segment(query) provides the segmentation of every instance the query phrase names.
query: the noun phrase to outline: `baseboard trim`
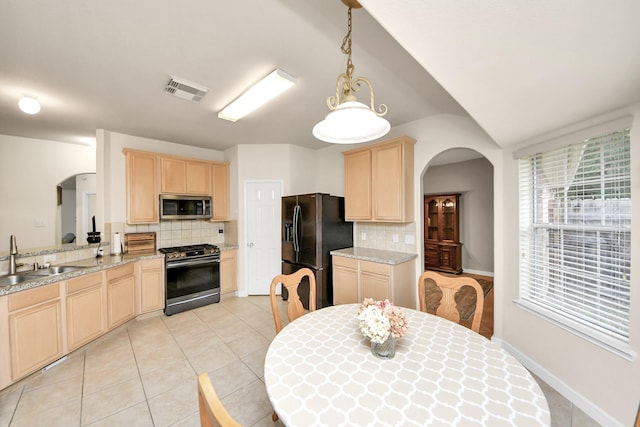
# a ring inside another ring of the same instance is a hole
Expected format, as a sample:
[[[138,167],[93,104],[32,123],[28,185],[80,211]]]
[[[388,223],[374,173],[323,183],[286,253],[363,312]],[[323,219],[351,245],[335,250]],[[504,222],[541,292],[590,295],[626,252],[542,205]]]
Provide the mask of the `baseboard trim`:
[[[490,272],[477,270],[467,269],[463,269],[463,273],[474,274],[478,275],[494,277],[494,272]]]
[[[594,420],[603,426],[608,427],[626,427],[621,423],[612,417],[592,402],[583,396],[539,364],[502,339],[497,338],[491,340],[511,354],[526,368],[532,372],[557,391],[574,405],[582,410]]]

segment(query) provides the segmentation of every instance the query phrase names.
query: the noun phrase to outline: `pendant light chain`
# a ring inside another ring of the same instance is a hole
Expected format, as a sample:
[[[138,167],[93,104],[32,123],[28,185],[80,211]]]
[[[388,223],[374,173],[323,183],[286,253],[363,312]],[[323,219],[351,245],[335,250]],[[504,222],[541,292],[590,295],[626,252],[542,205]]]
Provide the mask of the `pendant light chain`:
[[[341,51],[348,56],[346,72],[349,81],[351,81],[353,73],[354,68],[351,57],[352,51],[352,40],[351,36],[352,28],[352,9],[350,6],[348,9],[348,29],[347,33],[344,38],[341,47]]]
[[[388,121],[382,118],[387,112],[386,104],[381,104],[376,110],[372,84],[366,77],[353,78],[354,66],[352,60],[352,8],[348,5],[355,4],[357,9],[361,6],[354,0],[341,0],[348,6],[348,30],[342,42],[341,50],[347,57],[346,72],[339,75],[336,82],[335,93],[327,98],[327,105],[330,111],[326,118],[314,126],[312,132],[314,136],[320,140],[331,143],[348,144],[370,141],[383,136],[389,131],[390,125]],[[370,106],[360,102],[356,99],[356,94],[363,86],[368,89]]]

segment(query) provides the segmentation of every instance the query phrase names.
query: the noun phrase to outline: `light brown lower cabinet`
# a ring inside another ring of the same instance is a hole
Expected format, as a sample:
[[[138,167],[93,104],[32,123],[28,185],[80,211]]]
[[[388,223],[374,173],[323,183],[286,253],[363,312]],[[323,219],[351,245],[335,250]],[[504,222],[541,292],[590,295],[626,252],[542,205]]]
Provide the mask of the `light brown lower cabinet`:
[[[221,295],[234,292],[237,290],[237,250],[226,250],[221,252],[220,261],[220,291]]]
[[[165,301],[165,288],[164,277],[165,271],[164,260],[161,258],[154,258],[156,259],[142,260],[138,262],[139,270],[140,306],[139,313],[141,314],[163,309]]]
[[[63,356],[62,309],[60,294],[60,284],[56,283],[14,294],[8,296],[8,312],[9,344],[11,364],[11,380],[15,381],[54,361]]]
[[[107,297],[102,272],[97,272],[68,280],[66,284],[66,311],[67,345],[68,351],[72,351],[100,336],[107,331],[106,304]]]
[[[164,258],[154,258],[130,263],[51,284],[6,295],[0,297],[0,390],[42,368],[140,314],[162,309],[164,305]],[[233,282],[235,287],[235,250],[233,254]]]
[[[417,277],[413,278],[415,269],[413,260],[394,265],[338,256],[333,256],[333,284],[334,304],[360,303],[364,298],[372,298],[376,300],[388,300],[399,306],[411,308],[415,308],[415,298],[417,283]]]
[[[107,309],[108,329],[110,330],[118,326],[135,317],[136,311],[136,294],[135,283],[134,264],[133,263],[110,269],[106,272],[107,282]]]

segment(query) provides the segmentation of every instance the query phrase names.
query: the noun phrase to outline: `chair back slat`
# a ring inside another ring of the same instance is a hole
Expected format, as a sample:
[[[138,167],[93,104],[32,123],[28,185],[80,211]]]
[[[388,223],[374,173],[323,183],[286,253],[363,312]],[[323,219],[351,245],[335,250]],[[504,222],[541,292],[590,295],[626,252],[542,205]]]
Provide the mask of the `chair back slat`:
[[[270,286],[270,299],[276,331],[278,334],[282,328],[282,322],[278,308],[276,290],[279,283],[288,290],[287,311],[287,317],[289,322],[293,321],[304,314],[305,310],[298,292],[298,287],[305,277],[309,282],[309,311],[315,311],[316,307],[316,286],[315,277],[312,271],[308,268],[303,268],[289,275],[281,274],[274,277]]]
[[[482,316],[484,304],[484,292],[480,284],[473,277],[444,275],[433,271],[426,271],[420,275],[418,282],[418,286],[420,310],[427,313],[426,290],[428,281],[433,283],[442,291],[442,297],[439,305],[436,310],[436,315],[460,324],[460,315],[455,298],[456,293],[460,291],[463,287],[468,286],[474,289],[476,296],[476,305],[473,317],[471,328],[474,332],[479,332]]]

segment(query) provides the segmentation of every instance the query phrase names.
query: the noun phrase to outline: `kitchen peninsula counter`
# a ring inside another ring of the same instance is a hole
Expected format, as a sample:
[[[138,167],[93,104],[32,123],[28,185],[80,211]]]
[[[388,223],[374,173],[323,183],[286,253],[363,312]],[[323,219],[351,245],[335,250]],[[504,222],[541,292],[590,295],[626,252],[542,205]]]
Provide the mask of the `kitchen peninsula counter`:
[[[115,267],[137,261],[156,258],[164,258],[164,255],[158,252],[143,252],[117,255],[104,255],[100,257],[87,258],[61,264],[70,266],[83,267],[82,269],[59,274],[40,277],[14,285],[0,287],[0,296],[34,288],[88,274],[98,271]],[[27,270],[18,274],[28,274]]]
[[[348,248],[330,251],[331,255],[359,260],[392,265],[398,265],[417,258],[417,254],[382,250],[376,249],[356,247]]]

